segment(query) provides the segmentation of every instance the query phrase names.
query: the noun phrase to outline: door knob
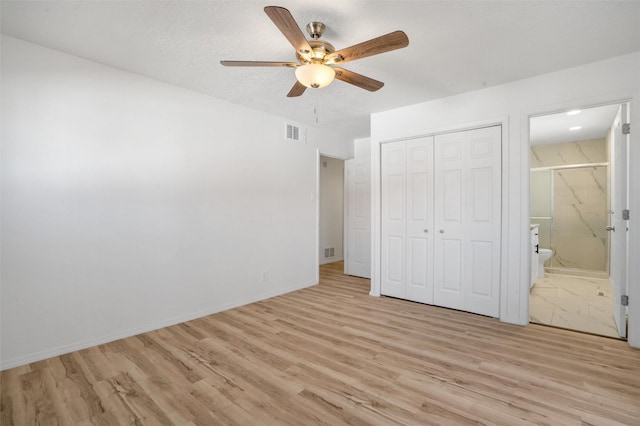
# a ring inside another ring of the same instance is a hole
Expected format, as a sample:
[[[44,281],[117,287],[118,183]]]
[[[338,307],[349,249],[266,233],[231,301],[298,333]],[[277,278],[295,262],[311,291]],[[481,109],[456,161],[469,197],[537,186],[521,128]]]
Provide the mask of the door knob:
[[[605,230],[606,229],[608,231],[614,231],[615,233],[615,226],[606,226]]]
[[[442,234],[444,233],[444,230],[442,229],[438,231]]]
[[[424,233],[428,233],[428,229],[424,229]]]

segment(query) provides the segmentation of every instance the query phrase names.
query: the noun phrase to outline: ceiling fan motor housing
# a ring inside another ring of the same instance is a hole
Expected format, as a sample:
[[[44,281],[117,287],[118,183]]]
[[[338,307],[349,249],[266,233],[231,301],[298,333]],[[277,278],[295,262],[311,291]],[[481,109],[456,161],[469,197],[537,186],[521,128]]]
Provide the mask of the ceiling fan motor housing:
[[[328,55],[336,51],[335,50],[334,46],[330,43],[323,40],[307,40],[312,50],[311,54],[303,56],[298,52],[297,55],[298,60],[301,64],[314,63],[324,63],[324,58]]]

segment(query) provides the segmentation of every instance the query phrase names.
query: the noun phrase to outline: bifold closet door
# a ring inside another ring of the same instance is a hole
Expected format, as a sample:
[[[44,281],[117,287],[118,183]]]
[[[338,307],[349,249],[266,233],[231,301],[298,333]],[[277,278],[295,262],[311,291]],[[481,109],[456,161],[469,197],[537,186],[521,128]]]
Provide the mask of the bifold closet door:
[[[433,303],[433,140],[433,136],[406,141],[395,142],[382,145],[382,267],[381,294],[424,303]]]
[[[495,317],[499,316],[501,209],[501,125],[486,128],[435,136],[435,225],[434,304]]]
[[[382,210],[381,255],[382,259],[381,266],[381,294],[394,297],[405,298],[405,270],[406,220],[405,216],[406,206],[406,142],[395,142],[381,145],[381,198]]]

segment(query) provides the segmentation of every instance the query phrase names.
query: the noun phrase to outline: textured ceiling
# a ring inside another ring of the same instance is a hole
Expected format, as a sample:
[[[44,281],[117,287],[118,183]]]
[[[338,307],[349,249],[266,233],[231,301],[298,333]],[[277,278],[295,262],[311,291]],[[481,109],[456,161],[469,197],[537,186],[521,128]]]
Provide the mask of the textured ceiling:
[[[369,134],[369,114],[554,71],[629,53],[640,50],[640,1],[332,1],[282,1],[273,2],[255,1],[44,1],[1,1],[2,33],[28,41],[260,110],[271,112],[307,124],[340,128],[350,137],[363,137]],[[407,33],[411,44],[407,48],[344,64],[346,68],[386,83],[380,91],[371,93],[339,81],[324,89],[308,90],[299,98],[285,97],[295,80],[293,70],[286,68],[230,68],[219,65],[220,59],[296,61],[293,49],[263,11],[263,6],[274,4],[288,8],[302,29],[311,21],[322,21],[328,26],[323,38],[339,49],[400,29]]]

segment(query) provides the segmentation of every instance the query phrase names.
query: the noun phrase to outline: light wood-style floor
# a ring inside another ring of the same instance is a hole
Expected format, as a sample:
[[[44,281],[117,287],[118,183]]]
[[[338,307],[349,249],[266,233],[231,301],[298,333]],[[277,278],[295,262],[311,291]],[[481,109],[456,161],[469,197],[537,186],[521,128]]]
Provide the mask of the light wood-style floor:
[[[202,425],[233,424],[251,425],[364,424],[459,424],[640,425],[640,351],[631,349],[626,342],[536,325],[522,327],[501,323],[494,319],[395,299],[369,297],[369,280],[343,276],[341,263],[322,266],[320,285],[200,319],[2,372],[1,425],[177,424]]]

